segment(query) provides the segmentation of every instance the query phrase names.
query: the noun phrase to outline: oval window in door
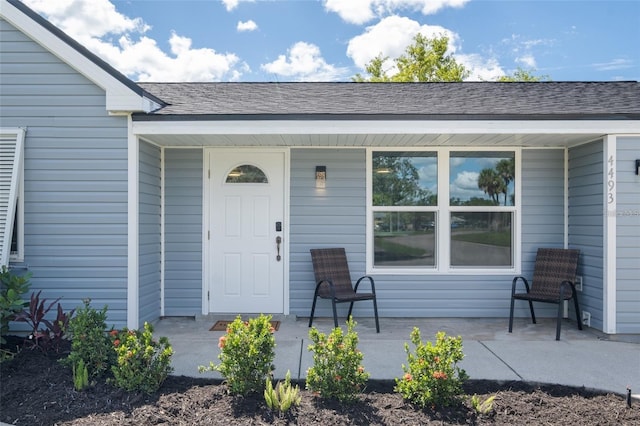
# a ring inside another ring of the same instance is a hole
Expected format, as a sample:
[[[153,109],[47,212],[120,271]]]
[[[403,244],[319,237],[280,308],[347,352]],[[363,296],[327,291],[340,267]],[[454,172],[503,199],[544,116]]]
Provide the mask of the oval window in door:
[[[233,168],[228,174],[226,178],[225,183],[268,183],[268,179],[264,172],[259,168],[255,166],[251,165],[245,164]]]

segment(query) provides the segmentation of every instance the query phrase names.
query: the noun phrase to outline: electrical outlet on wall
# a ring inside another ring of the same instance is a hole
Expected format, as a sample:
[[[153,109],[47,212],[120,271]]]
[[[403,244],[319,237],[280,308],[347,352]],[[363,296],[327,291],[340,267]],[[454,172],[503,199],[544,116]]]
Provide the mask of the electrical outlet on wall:
[[[575,284],[576,291],[580,291],[579,292],[583,291],[583,277],[581,276],[576,276],[574,286]]]
[[[582,314],[582,324],[587,327],[590,327],[591,316],[590,312],[586,311],[583,311]]]

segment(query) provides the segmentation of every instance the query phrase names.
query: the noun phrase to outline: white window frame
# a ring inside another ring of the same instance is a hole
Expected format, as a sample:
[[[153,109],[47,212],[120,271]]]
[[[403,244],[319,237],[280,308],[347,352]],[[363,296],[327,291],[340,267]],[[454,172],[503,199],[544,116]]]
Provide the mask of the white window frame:
[[[367,148],[366,167],[366,273],[381,275],[436,275],[440,274],[457,275],[518,275],[521,271],[521,181],[522,177],[521,164],[521,148],[508,146],[480,147],[466,146],[462,147],[385,147]],[[436,221],[435,237],[436,241],[436,267],[416,267],[402,268],[376,267],[374,263],[374,212],[381,209],[372,205],[373,192],[372,185],[372,173],[373,153],[382,151],[422,152],[423,151],[436,152],[438,160],[438,179],[437,206],[426,206],[422,207],[408,206],[384,207],[383,211],[435,211]],[[514,206],[449,206],[449,190],[450,156],[452,152],[482,152],[493,151],[514,152],[515,174],[514,187],[515,195]],[[450,214],[454,211],[479,212],[488,211],[512,212],[512,236],[513,264],[509,267],[489,267],[485,268],[469,267],[451,267],[450,262]]]

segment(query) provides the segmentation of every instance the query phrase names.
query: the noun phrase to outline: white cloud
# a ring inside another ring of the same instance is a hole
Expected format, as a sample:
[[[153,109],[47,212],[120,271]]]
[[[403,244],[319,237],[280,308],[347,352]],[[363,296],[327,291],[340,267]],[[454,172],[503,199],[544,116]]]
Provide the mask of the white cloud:
[[[363,24],[372,20],[377,17],[381,17],[392,14],[399,10],[406,10],[419,11],[425,15],[433,14],[445,7],[463,7],[469,0],[323,0],[325,9],[331,12],[337,13],[344,21],[355,24]]]
[[[140,18],[130,18],[117,12],[114,5],[107,0],[26,0],[25,3],[34,10],[45,15],[49,21],[60,28],[84,46],[133,80],[140,81],[204,81],[237,80],[248,67],[233,53],[219,53],[209,48],[192,48],[192,39],[173,33],[170,37],[171,56],[166,53],[157,45],[156,41],[143,35],[151,27]]]
[[[493,81],[506,74],[496,58],[485,58],[478,54],[458,54],[455,58],[460,63],[471,73],[466,79],[466,81]]]
[[[237,25],[237,31],[241,32],[248,31],[253,31],[257,29],[258,27],[256,23],[252,20],[249,20],[245,22],[239,21]]]
[[[396,16],[391,16],[383,19],[375,25],[366,28],[365,32],[351,39],[348,44],[347,51],[347,56],[351,57],[356,66],[364,70],[367,63],[378,55],[387,56],[391,59],[384,65],[390,74],[395,73],[392,60],[400,56],[412,42],[415,35],[419,33],[430,38],[444,35],[449,38],[449,50],[452,54],[457,49],[458,35],[444,27],[438,26],[423,25],[409,18]]]
[[[535,68],[536,66],[536,61],[534,56],[530,53],[528,53],[515,59],[515,62],[519,64],[523,64],[526,68]]]
[[[478,180],[479,172],[463,171],[458,174],[450,186],[450,196],[464,200],[466,200],[472,197],[482,197],[483,191],[478,188]]]
[[[304,42],[297,42],[288,50],[287,55],[279,55],[277,59],[273,62],[261,65],[261,68],[266,72],[286,77],[292,78],[299,81],[331,81],[338,80],[344,77],[347,71],[341,68],[337,68],[327,63],[322,56],[320,49],[316,45]]]
[[[603,63],[597,63],[591,64],[595,69],[599,71],[609,71],[629,68],[633,66],[633,61],[627,59],[619,58]]]
[[[252,2],[255,0],[222,0],[223,5],[224,4],[227,11],[231,11],[237,7],[238,7],[239,3],[244,1],[245,2]]]
[[[145,33],[150,27],[140,18],[131,19],[117,12],[115,6],[107,0],[25,0],[24,2],[32,9],[47,16],[47,19],[69,35],[80,38],[101,37],[111,34],[120,34],[126,32],[134,32]]]

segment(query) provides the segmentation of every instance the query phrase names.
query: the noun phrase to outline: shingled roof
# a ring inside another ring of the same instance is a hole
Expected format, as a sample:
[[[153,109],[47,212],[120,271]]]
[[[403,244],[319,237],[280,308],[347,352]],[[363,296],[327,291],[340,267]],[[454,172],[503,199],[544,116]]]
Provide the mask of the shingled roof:
[[[508,82],[416,83],[342,83],[138,83],[144,90],[161,99],[169,105],[149,114],[136,114],[134,120],[204,120],[254,118],[267,119],[364,119],[368,118],[411,119],[587,119],[595,120],[628,119],[640,120],[640,82]]]

